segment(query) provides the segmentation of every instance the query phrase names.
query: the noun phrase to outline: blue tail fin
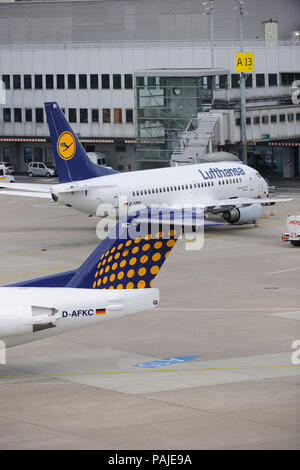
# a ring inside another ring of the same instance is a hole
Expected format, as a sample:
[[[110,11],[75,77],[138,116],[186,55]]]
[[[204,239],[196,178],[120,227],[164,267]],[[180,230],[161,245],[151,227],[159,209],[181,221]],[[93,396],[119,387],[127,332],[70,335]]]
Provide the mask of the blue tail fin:
[[[44,104],[49,128],[53,151],[55,158],[59,182],[64,183],[72,181],[77,181],[116,173],[115,171],[95,164],[90,160],[69,124],[63,113],[56,102],[49,102]]]
[[[66,286],[74,288],[103,289],[115,289],[152,288],[152,282],[158,273],[181,233],[181,228],[168,223],[165,233],[163,226],[163,216],[169,217],[165,222],[170,222],[170,212],[168,209],[167,214],[157,213],[155,223],[155,233],[151,234],[150,225],[153,221],[153,213],[148,209],[134,214],[128,214],[116,227],[82,265]],[[134,237],[132,231],[135,226]]]

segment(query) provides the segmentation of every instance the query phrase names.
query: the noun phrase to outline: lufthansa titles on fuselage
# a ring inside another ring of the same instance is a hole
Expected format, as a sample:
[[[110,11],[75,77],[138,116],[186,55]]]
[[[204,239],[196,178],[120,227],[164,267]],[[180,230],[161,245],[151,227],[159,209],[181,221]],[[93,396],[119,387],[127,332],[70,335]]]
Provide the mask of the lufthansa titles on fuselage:
[[[208,170],[202,170],[198,169],[198,171],[202,176],[204,180],[214,179],[221,178],[234,177],[242,175],[245,175],[245,171],[240,167],[236,167],[238,168],[221,169],[217,168],[211,168]]]

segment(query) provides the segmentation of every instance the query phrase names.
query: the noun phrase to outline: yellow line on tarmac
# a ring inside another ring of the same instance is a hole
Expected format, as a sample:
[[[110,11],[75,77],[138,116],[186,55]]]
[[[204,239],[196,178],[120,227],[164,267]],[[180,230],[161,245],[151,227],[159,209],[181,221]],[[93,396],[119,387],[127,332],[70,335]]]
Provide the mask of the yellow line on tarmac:
[[[198,368],[176,369],[150,369],[152,370],[147,369],[123,371],[113,371],[91,372],[81,372],[59,373],[37,374],[30,374],[10,376],[1,376],[0,374],[0,379],[21,379],[28,378],[51,377],[83,376],[110,375],[130,374],[143,373],[152,373],[185,372],[195,372],[218,371],[247,370],[262,369],[269,369],[292,368],[299,368],[300,365],[284,365],[278,366],[247,366],[225,367],[219,367]]]

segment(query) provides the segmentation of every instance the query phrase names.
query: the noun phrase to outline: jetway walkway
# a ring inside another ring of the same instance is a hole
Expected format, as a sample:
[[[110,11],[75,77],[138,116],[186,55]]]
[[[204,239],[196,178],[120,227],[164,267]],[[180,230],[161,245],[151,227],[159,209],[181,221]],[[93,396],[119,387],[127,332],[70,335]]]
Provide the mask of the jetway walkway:
[[[224,120],[223,113],[218,112],[214,113],[210,112],[206,112],[202,113],[198,113],[198,124],[196,129],[193,124],[194,119],[190,121],[185,131],[179,135],[180,139],[171,157],[171,166],[184,165],[189,163],[193,164],[202,162],[206,154],[214,152],[223,139],[222,135],[223,135]]]

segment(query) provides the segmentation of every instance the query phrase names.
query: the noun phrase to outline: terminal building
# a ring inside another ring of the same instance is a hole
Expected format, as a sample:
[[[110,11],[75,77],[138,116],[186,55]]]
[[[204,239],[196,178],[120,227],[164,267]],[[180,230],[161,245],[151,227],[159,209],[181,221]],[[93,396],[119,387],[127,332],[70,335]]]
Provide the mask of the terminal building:
[[[106,157],[106,163],[119,171],[126,171],[167,166],[175,152],[184,161],[184,152],[178,150],[182,142],[191,142],[186,133],[192,132],[197,142],[203,117],[219,115],[222,121],[214,135],[212,151],[220,149],[241,155],[240,101],[239,76],[235,69],[235,53],[240,51],[238,0],[214,0],[214,32],[213,51],[210,39],[210,11],[198,0],[105,0],[92,1],[34,1],[0,2],[0,76],[3,88],[0,92],[0,159],[14,163],[17,171],[25,172],[30,161],[54,161],[43,104],[48,101],[57,101],[87,152],[99,152]],[[248,159],[249,163],[267,176],[300,177],[300,101],[296,82],[300,86],[300,2],[296,0],[245,0],[244,29],[244,50],[254,53],[254,72],[247,74],[246,82]],[[199,151],[196,145],[189,150],[190,162],[198,161]]]

